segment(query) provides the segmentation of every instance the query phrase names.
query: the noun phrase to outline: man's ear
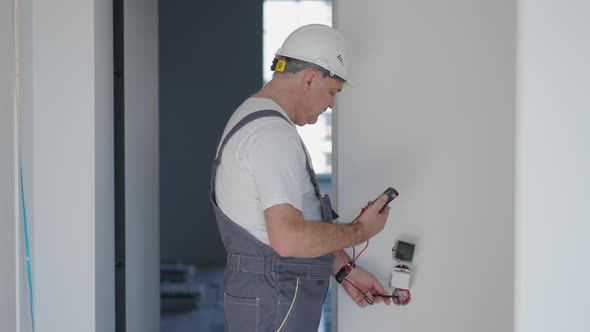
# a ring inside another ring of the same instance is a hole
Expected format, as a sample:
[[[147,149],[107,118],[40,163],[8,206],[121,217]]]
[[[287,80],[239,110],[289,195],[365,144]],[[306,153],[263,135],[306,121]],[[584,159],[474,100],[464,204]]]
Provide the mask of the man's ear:
[[[311,86],[316,78],[317,78],[318,73],[314,70],[306,70],[304,73],[302,82],[304,91],[308,92],[311,88]]]

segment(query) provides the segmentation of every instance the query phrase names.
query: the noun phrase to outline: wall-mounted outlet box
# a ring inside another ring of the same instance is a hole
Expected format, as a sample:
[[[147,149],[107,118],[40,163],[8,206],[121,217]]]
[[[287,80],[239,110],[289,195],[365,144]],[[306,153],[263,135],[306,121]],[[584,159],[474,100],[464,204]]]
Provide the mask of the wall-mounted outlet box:
[[[412,262],[414,253],[415,245],[407,242],[402,241],[398,241],[396,246],[393,248],[394,254],[393,258],[398,261],[407,262]]]

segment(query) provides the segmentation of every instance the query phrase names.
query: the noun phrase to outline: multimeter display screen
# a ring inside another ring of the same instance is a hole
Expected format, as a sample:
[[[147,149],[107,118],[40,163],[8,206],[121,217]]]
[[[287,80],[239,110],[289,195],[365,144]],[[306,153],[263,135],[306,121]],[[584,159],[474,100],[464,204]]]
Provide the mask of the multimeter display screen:
[[[411,262],[413,259],[414,247],[416,247],[412,244],[406,242],[400,241],[398,241],[395,257],[397,260]]]

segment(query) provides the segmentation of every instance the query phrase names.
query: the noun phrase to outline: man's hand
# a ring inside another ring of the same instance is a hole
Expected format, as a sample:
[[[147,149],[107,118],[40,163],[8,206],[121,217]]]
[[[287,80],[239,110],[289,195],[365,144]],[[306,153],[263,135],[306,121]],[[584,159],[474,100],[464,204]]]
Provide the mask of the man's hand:
[[[387,305],[391,304],[391,298],[373,297],[372,294],[380,294],[384,295],[388,294],[387,292],[373,274],[360,267],[355,267],[346,278],[349,281],[365,293],[365,295],[363,294],[352,285],[345,281],[342,282],[342,286],[349,295],[359,306],[364,307],[370,304],[365,300],[365,296],[375,303],[379,303],[383,301]]]
[[[390,208],[389,206],[384,207],[387,201],[387,195],[383,194],[376,199],[374,203],[368,207],[359,220],[359,224],[363,227],[363,234],[366,239],[370,239],[371,238],[384,229],[389,214]],[[383,212],[379,212],[382,208]]]

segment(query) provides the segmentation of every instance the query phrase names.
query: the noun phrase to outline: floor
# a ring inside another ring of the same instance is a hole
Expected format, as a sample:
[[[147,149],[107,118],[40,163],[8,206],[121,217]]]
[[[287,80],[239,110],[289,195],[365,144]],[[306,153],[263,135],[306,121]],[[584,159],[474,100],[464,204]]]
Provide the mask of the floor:
[[[161,283],[162,302],[161,323],[160,332],[224,332],[224,321],[222,295],[221,287],[223,278],[223,267],[198,267],[186,266],[168,266],[168,271],[183,272],[179,274],[167,274],[167,277],[163,277]],[[331,296],[328,294],[322,315],[322,319],[318,332],[331,332]]]

